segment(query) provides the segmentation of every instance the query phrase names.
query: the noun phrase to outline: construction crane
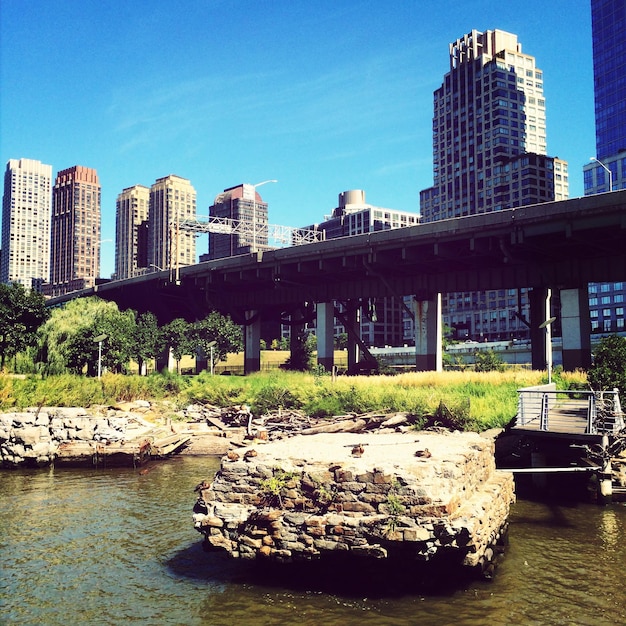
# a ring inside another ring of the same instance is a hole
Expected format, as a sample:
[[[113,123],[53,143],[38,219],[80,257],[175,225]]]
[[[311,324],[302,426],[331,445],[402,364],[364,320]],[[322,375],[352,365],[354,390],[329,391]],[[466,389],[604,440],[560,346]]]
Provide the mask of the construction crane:
[[[192,219],[188,218],[181,221],[178,226],[181,231],[192,232],[196,234],[211,233],[230,235],[238,235],[243,241],[262,241],[266,239],[269,247],[281,247],[319,242],[325,240],[325,231],[317,228],[309,229],[259,223],[254,224],[249,220],[237,220],[210,216]]]

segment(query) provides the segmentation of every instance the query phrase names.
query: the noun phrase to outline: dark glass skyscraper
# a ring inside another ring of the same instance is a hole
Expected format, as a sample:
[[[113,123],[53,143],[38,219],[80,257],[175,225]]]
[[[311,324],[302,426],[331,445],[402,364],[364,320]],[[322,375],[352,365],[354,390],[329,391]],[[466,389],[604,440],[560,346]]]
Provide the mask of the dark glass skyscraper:
[[[589,195],[626,188],[626,0],[591,0],[596,138],[596,157],[583,168],[585,195]]]
[[[585,196],[626,188],[626,0],[591,0],[596,138],[596,158],[583,167]],[[626,298],[626,276],[624,282],[595,284],[589,284],[589,301],[592,332],[597,334],[624,333],[626,329],[624,314],[624,302]]]
[[[596,133],[596,144],[597,158],[602,160],[623,152],[626,158],[626,0],[591,0],[593,49]]]

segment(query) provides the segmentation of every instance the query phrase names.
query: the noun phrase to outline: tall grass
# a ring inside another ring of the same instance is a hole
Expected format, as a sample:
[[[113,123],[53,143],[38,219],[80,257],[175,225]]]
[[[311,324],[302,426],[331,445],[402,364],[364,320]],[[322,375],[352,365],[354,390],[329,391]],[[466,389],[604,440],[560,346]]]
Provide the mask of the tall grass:
[[[444,414],[453,416],[455,424],[466,429],[479,430],[504,426],[515,416],[517,405],[517,389],[545,382],[545,373],[525,370],[498,372],[423,372],[407,373],[396,376],[340,377],[333,379],[329,376],[278,370],[244,377],[230,376],[211,376],[207,373],[188,378],[170,374],[156,374],[146,377],[105,374],[101,379],[66,375],[43,378],[34,376],[17,378],[0,375],[0,410],[42,405],[75,406],[88,406],[140,399],[155,400],[167,399],[180,407],[192,403],[212,404],[223,407],[242,404],[248,404],[256,416],[280,409],[298,409],[311,416],[321,417],[372,412],[406,412],[416,417],[420,423],[435,423]],[[555,379],[560,388],[585,388],[586,380],[584,373],[563,374],[556,371]]]

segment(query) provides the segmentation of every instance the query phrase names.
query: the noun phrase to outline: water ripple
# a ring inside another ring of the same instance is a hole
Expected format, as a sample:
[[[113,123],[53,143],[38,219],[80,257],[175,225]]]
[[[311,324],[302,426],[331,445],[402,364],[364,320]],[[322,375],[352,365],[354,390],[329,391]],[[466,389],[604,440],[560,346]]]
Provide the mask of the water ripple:
[[[510,546],[494,581],[469,583],[436,593],[401,587],[390,591],[375,571],[366,594],[340,592],[331,582],[330,572],[318,571],[310,581],[305,575],[295,580],[268,577],[253,567],[204,553],[190,520],[194,486],[217,469],[217,459],[183,458],[151,465],[147,474],[128,469],[15,471],[0,473],[0,564],[0,608],[3,624],[70,626],[77,624],[243,624],[247,626],[290,624],[351,625],[461,624],[465,626],[523,624],[587,624],[597,626],[626,623],[626,594],[622,581],[626,552],[626,508],[592,506],[554,507],[526,502],[517,503],[511,517]],[[408,572],[395,572],[398,580],[414,576]]]

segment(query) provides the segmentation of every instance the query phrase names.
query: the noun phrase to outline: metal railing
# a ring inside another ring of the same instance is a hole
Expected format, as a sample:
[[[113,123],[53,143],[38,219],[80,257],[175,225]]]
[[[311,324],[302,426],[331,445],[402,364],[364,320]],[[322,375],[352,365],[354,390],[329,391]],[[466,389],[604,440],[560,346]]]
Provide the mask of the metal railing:
[[[624,418],[617,389],[603,392],[556,390],[554,383],[521,389],[518,390],[518,409],[516,419],[516,427],[531,430],[583,434],[616,434],[625,428]]]

